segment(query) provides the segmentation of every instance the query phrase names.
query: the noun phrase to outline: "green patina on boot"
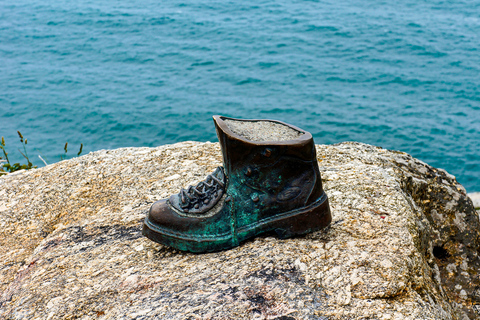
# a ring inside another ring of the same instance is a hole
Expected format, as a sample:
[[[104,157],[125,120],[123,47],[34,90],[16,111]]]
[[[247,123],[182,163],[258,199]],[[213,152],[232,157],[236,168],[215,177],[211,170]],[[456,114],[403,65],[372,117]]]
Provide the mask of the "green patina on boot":
[[[196,185],[183,189],[177,194],[153,204],[143,226],[143,234],[153,241],[185,251],[198,252],[209,252],[227,249],[238,246],[240,242],[266,232],[275,232],[280,239],[304,234],[324,228],[332,221],[327,197],[323,190],[313,139],[310,133],[282,122],[271,120],[243,120],[217,116],[213,116],[222,151],[224,166],[218,168],[203,181]]]

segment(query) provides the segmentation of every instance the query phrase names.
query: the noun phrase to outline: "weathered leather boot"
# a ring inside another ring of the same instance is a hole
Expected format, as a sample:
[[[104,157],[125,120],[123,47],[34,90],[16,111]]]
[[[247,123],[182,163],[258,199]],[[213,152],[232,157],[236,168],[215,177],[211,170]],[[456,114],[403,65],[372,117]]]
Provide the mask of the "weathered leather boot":
[[[323,190],[312,134],[298,128],[279,121],[267,120],[243,120],[217,116],[213,116],[223,155],[224,167],[219,167],[202,182],[166,199],[158,201],[153,204],[143,226],[143,234],[153,241],[185,251],[198,252],[207,252],[227,249],[238,246],[240,242],[266,232],[275,232],[280,239],[304,234],[324,228],[332,221],[327,197]]]

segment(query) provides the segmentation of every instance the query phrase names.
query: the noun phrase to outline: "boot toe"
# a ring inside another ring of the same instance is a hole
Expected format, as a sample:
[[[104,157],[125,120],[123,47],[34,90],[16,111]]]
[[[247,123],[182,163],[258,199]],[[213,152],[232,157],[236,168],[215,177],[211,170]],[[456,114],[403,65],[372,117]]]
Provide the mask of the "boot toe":
[[[225,210],[221,210],[210,216],[190,216],[181,214],[171,207],[167,198],[154,203],[151,207],[148,215],[144,222],[143,227],[142,234],[151,240],[161,244],[185,251],[198,252],[205,252],[221,250],[232,247],[232,239],[229,215]]]
[[[172,215],[171,214],[169,206],[167,205],[167,201],[165,198],[154,203],[151,207],[149,212],[148,219],[153,223],[159,225],[164,225],[166,224],[164,223],[168,221],[168,216]]]

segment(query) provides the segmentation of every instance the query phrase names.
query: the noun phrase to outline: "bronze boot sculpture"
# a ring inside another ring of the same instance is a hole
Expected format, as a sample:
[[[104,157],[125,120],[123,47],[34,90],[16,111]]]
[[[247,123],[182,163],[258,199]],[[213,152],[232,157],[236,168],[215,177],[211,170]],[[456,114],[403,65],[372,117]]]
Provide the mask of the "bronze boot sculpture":
[[[279,238],[286,238],[319,230],[329,225],[332,219],[327,197],[323,190],[313,138],[310,133],[283,122],[271,120],[245,120],[213,116],[223,155],[224,167],[219,167],[202,182],[166,199],[158,201],[153,204],[143,226],[143,234],[153,241],[185,251],[196,252],[207,252],[223,250],[238,246],[240,242],[266,232],[275,232]]]

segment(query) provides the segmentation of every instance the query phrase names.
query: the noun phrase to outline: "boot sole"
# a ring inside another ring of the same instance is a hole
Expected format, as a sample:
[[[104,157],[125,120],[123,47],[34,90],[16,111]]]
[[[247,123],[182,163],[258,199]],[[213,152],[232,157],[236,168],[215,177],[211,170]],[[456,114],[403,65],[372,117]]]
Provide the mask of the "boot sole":
[[[174,232],[160,227],[152,223],[147,217],[144,222],[142,232],[146,237],[155,242],[181,250],[197,253],[226,250],[237,246],[242,242],[268,232],[275,232],[279,239],[284,239],[302,235],[323,229],[329,225],[332,219],[327,196],[324,192],[319,199],[310,205],[261,220],[249,225],[238,228],[235,236],[230,233],[223,234],[212,237],[204,236],[195,236]]]

